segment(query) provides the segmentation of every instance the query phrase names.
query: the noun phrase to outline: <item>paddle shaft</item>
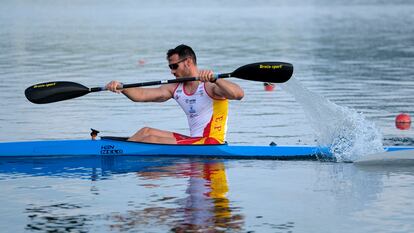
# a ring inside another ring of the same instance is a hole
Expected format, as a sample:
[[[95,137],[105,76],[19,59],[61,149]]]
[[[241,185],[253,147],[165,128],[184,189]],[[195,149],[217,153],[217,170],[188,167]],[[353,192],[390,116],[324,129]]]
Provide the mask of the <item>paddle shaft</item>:
[[[200,79],[197,77],[188,77],[186,78],[182,78],[166,80],[154,81],[145,82],[129,84],[122,84],[122,87],[118,88],[121,89],[132,88],[137,87],[141,87],[158,85],[175,83],[179,83],[191,81],[196,81]],[[89,92],[94,92],[104,91],[108,90],[104,87],[94,87],[89,89]],[[226,78],[231,77],[231,73],[226,73],[222,74],[214,75],[214,78],[218,79],[219,78]]]

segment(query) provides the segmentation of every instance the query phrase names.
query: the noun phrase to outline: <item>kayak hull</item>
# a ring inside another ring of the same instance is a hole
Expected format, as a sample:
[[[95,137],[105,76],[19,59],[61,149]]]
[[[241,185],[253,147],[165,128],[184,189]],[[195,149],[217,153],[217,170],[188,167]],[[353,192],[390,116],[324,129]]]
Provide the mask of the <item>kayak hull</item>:
[[[12,142],[0,143],[0,157],[40,157],[63,156],[158,156],[181,157],[205,157],[242,159],[243,158],[249,159],[253,158],[258,159],[302,159],[331,158],[332,156],[328,148],[304,145],[286,145],[281,146],[277,145],[263,146],[229,145],[172,145],[130,142],[112,137],[104,137],[99,140],[58,140],[44,141]],[[406,149],[414,149],[414,147],[389,147],[385,149],[391,151]]]

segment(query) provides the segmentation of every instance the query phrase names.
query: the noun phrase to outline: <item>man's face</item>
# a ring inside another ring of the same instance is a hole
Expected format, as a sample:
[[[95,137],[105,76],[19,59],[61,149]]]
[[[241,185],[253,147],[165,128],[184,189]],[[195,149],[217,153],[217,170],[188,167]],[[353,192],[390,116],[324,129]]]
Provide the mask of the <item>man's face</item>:
[[[175,54],[171,56],[168,59],[169,66],[171,70],[171,73],[176,77],[186,77],[188,72],[188,68],[186,67],[186,63],[188,59],[189,58],[186,58],[180,59],[178,55],[179,54]]]

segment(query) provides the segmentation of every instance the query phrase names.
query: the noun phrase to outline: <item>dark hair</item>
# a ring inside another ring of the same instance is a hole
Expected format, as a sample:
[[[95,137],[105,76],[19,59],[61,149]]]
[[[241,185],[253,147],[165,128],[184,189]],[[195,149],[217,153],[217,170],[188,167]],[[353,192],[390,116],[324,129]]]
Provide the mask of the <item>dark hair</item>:
[[[167,55],[167,59],[176,54],[178,55],[180,59],[183,59],[187,57],[190,57],[195,65],[197,64],[196,57],[196,56],[192,48],[186,45],[182,44],[180,46],[179,44],[176,48],[168,50]]]

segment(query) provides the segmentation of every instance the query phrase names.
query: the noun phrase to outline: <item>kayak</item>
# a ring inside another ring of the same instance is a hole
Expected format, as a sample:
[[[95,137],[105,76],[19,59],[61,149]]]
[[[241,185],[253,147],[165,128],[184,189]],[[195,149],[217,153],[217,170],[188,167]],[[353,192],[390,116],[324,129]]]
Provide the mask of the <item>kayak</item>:
[[[174,145],[134,142],[126,141],[126,138],[118,137],[102,137],[98,140],[61,140],[39,141],[17,142],[10,142],[0,143],[0,157],[34,157],[67,156],[160,156],[183,157],[204,157],[227,158],[249,158],[272,159],[312,159],[318,156],[325,156],[330,154],[328,149],[315,146],[280,146],[276,145],[262,146],[228,145],[230,144],[210,145]]]
[[[284,160],[307,159],[334,159],[328,147],[322,147],[311,145],[277,145],[273,143],[267,146],[237,145],[222,144],[220,145],[172,145],[134,142],[126,141],[127,138],[119,137],[102,137],[97,140],[60,140],[38,141],[12,142],[6,142],[0,143],[0,158],[33,157],[75,156],[85,157],[88,156],[159,156],[176,157],[213,158],[236,159],[275,159]],[[414,150],[414,147],[404,146],[385,147],[385,151]]]

